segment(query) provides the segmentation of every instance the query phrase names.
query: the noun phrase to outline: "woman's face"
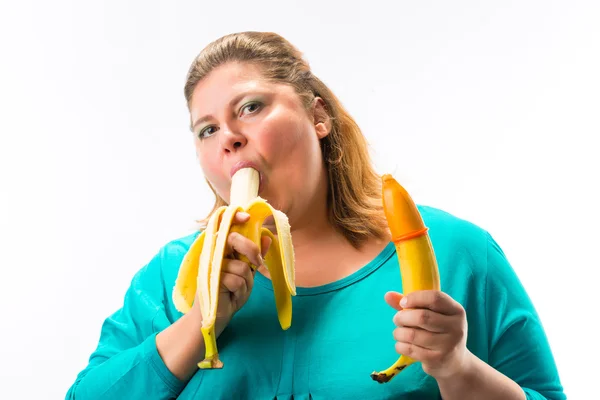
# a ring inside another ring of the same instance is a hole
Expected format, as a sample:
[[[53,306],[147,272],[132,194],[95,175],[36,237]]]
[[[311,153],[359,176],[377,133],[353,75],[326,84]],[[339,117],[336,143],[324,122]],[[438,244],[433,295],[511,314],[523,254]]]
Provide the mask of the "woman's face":
[[[271,205],[287,214],[292,219],[291,213],[301,215],[315,206],[316,202],[324,202],[327,189],[325,169],[322,160],[319,139],[329,134],[329,121],[319,121],[319,111],[323,110],[323,100],[315,101],[307,112],[300,98],[291,86],[266,81],[262,76],[259,68],[251,64],[229,63],[216,68],[198,84],[193,92],[190,105],[192,127],[195,137],[196,152],[205,175],[219,196],[228,202],[233,169],[248,163],[260,172],[261,180],[259,195],[269,201]]]

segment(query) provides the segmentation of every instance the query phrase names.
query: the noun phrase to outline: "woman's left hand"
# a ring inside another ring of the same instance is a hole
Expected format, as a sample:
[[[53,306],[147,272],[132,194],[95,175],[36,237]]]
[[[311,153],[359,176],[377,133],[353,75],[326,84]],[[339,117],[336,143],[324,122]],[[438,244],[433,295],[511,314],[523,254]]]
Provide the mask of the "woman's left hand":
[[[413,359],[421,362],[424,372],[439,380],[455,376],[465,371],[471,355],[466,346],[467,332],[467,326],[466,313],[462,305],[443,292],[432,290],[423,290],[410,293],[405,296],[397,292],[387,292],[384,300],[392,307],[398,311],[393,318],[394,323],[397,327],[393,332],[396,351]]]

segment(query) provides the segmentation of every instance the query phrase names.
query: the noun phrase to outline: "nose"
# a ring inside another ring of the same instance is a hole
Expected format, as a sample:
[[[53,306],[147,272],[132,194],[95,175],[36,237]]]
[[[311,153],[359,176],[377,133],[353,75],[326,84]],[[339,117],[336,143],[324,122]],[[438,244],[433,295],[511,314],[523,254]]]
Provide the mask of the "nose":
[[[234,129],[231,129],[231,127],[223,127],[222,135],[220,135],[221,139],[221,147],[225,153],[233,153],[237,151],[243,147],[247,144],[247,140],[245,136],[241,133]]]

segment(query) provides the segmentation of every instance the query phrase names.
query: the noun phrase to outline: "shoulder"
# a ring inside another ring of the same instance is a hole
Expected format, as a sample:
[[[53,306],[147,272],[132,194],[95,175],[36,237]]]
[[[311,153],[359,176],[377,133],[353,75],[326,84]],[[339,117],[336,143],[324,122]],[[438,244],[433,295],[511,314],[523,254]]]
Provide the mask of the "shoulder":
[[[456,246],[460,248],[467,247],[471,249],[486,247],[490,236],[489,232],[474,222],[457,216],[447,211],[434,207],[422,205],[418,205],[419,210],[428,229],[433,242],[435,238],[440,244]]]
[[[159,249],[157,256],[160,257],[162,262],[167,264],[171,264],[174,262],[181,261],[189,249],[200,233],[201,232],[193,232],[193,233],[178,237],[167,242]]]
[[[423,205],[417,205],[427,228],[437,258],[441,273],[451,271],[448,276],[460,276],[468,281],[472,279],[484,278],[488,274],[490,250],[502,255],[501,250],[488,231],[475,222],[462,218],[442,209]]]
[[[165,243],[159,250],[156,256],[160,260],[161,271],[163,278],[166,282],[174,282],[175,280],[181,264],[185,256],[192,245],[201,232],[195,232],[193,233],[178,237]]]
[[[199,232],[195,232],[190,234],[180,236],[166,242],[155,250],[149,261],[141,268],[137,272],[133,278],[132,282],[132,286],[142,288],[146,291],[156,290],[157,292],[163,292],[165,286],[171,285],[175,280],[179,270],[181,263],[192,244],[199,234]]]

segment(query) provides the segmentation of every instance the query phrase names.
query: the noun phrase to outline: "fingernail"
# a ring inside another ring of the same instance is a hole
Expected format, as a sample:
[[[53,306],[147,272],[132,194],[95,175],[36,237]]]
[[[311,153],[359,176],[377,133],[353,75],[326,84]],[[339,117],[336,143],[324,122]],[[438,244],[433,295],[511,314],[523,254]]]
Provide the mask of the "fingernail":
[[[250,216],[250,214],[246,212],[239,211],[238,213],[239,217],[244,218],[249,218]]]
[[[403,297],[400,302],[400,306],[403,307],[405,307],[407,303],[407,298],[405,297]]]
[[[264,264],[264,260],[261,254],[258,255],[259,266],[265,265]]]

